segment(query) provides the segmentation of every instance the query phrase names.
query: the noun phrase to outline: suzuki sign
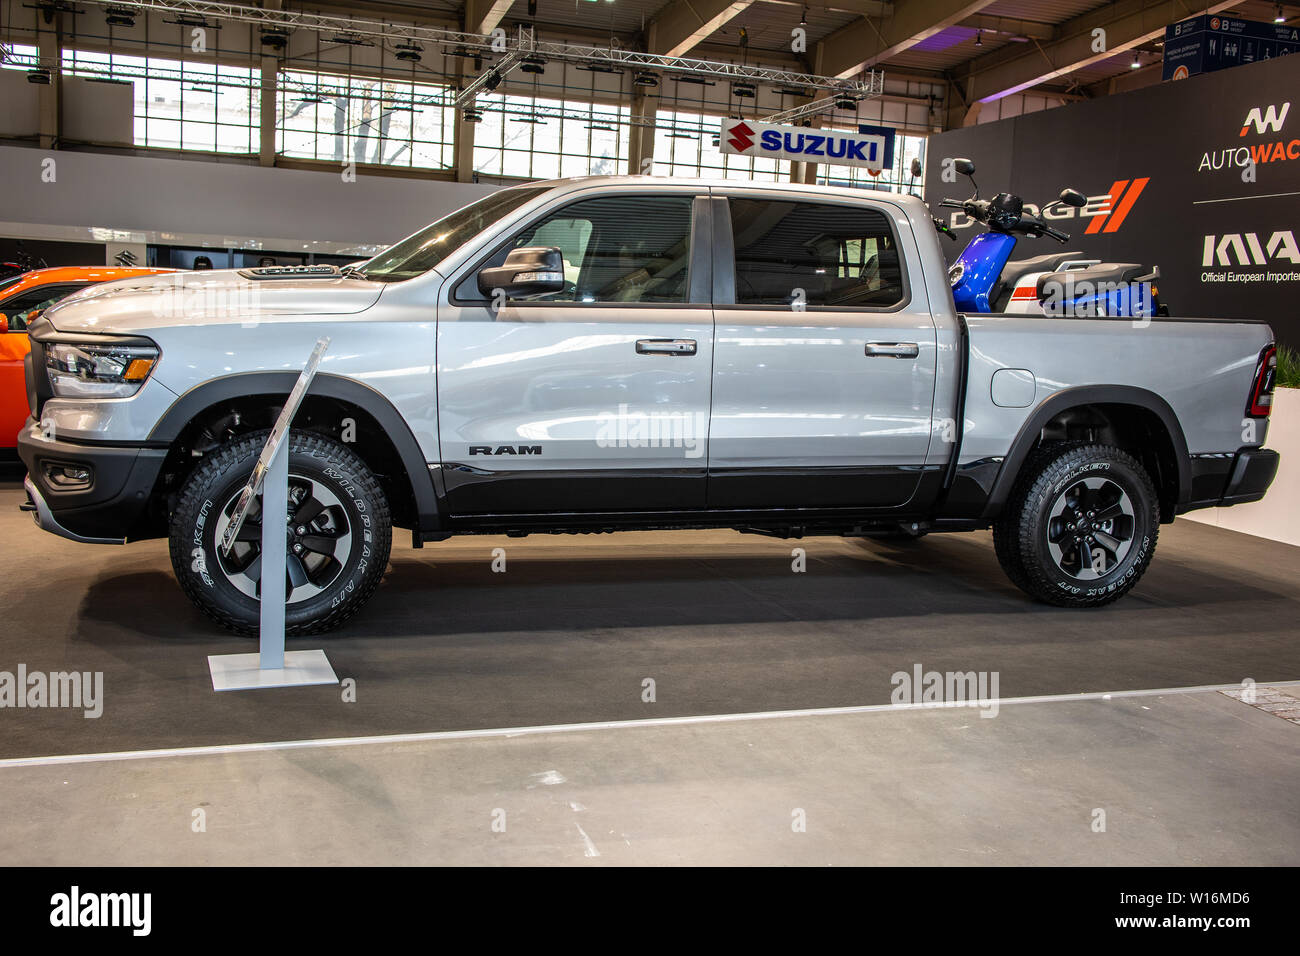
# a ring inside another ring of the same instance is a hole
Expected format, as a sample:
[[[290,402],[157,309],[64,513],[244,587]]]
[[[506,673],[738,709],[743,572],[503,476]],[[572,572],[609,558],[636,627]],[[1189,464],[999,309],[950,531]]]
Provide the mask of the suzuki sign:
[[[720,152],[745,156],[862,167],[877,171],[888,168],[892,159],[890,145],[884,131],[873,133],[815,130],[805,127],[794,127],[763,123],[751,120],[729,120],[722,121],[719,140]]]

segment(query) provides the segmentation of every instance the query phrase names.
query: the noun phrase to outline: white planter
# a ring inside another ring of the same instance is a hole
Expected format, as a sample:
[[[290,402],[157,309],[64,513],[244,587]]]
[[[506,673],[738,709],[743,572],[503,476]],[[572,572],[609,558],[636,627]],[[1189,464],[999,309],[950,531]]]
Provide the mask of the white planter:
[[[1300,502],[1296,499],[1300,488],[1300,389],[1277,388],[1265,446],[1279,451],[1281,458],[1278,472],[1266,496],[1262,501],[1230,507],[1193,511],[1181,517],[1294,545],[1300,545]]]

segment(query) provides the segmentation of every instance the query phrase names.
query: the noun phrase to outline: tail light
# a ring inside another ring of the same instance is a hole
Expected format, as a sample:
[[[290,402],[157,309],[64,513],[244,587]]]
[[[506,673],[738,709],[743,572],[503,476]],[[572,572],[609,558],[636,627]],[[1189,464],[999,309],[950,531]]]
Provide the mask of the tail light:
[[[1261,351],[1246,411],[1247,416],[1257,418],[1266,418],[1271,414],[1277,362],[1276,346],[1270,344]]]

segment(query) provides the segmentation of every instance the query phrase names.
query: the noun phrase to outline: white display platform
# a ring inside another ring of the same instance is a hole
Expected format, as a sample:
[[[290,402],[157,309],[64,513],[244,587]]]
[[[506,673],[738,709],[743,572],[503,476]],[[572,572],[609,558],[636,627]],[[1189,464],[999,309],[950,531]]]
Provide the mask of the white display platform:
[[[307,685],[338,684],[338,678],[322,649],[285,652],[283,668],[264,668],[260,666],[261,657],[260,653],[250,653],[226,655],[209,655],[208,659],[214,691],[222,691]]]

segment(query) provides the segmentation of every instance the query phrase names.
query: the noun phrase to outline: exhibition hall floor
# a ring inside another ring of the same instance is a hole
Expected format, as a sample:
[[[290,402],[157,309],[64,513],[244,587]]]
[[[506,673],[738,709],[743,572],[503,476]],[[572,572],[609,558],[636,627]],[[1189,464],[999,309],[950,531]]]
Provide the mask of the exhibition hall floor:
[[[1033,604],[1002,576],[987,534],[932,536],[902,545],[824,537],[792,542],[720,531],[453,540],[416,551],[399,544],[386,580],[367,608],[335,634],[290,641],[290,649],[324,647],[339,676],[355,680],[355,703],[331,686],[214,694],[205,656],[254,650],[254,642],[224,633],[193,609],[172,580],[165,541],[116,548],[77,545],[43,533],[18,508],[20,489],[0,485],[0,536],[8,560],[0,589],[0,670],[103,672],[103,715],[92,720],[71,709],[0,709],[0,851],[16,862],[1054,862],[1131,863],[1300,862],[1300,826],[1293,809],[1300,778],[1300,725],[1210,691],[1015,703],[1016,698],[1298,681],[1300,673],[1300,549],[1184,521],[1163,528],[1155,562],[1133,594],[1110,608],[1080,613]],[[972,709],[875,711],[772,717],[770,712],[889,705],[897,674],[926,671],[996,674],[1002,706],[993,720]],[[434,734],[350,745],[281,746],[286,741]],[[211,822],[200,844],[190,841],[192,812],[203,807]],[[203,754],[136,756],[136,751],[221,747]],[[507,734],[494,731],[576,724],[590,728]],[[45,758],[108,753],[131,757],[64,762]],[[793,548],[806,550],[806,572],[792,572]],[[1093,810],[1107,810],[1106,832],[1093,833]],[[626,727],[620,722],[685,718],[685,722]],[[494,548],[505,548],[505,573],[492,571]],[[807,833],[791,830],[795,810],[806,812]],[[504,810],[505,833],[490,830],[495,810]]]

